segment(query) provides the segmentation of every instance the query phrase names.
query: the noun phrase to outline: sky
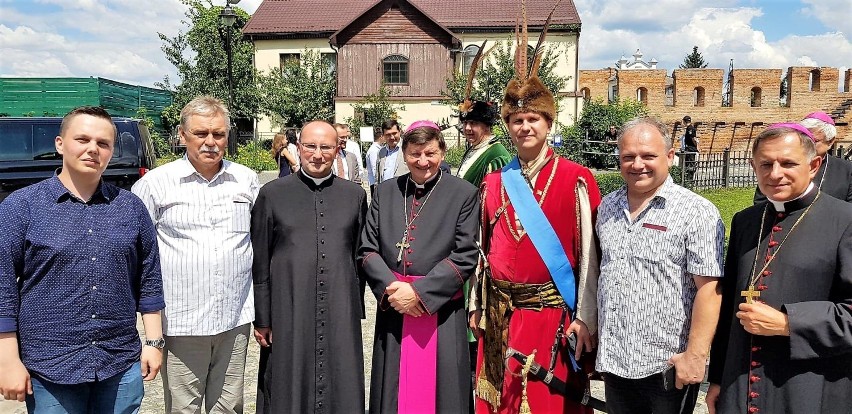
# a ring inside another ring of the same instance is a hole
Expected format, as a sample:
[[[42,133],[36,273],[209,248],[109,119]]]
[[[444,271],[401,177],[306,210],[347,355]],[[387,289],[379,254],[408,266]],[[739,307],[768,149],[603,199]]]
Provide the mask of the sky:
[[[697,45],[710,67],[727,69],[732,58],[736,68],[786,68],[790,66],[830,66],[844,69],[852,66],[852,0],[574,0],[582,21],[580,40],[580,69],[598,69],[612,66],[623,55],[630,59],[637,49],[641,49],[645,60],[656,59],[660,69],[674,70],[686,56]],[[0,0],[0,77],[100,77],[150,87],[168,75],[173,81],[177,80],[175,68],[164,58],[158,32],[170,37],[187,28],[183,23],[185,6],[178,0]],[[241,0],[237,6],[252,14],[263,0]],[[213,5],[224,5],[225,0],[213,0]]]

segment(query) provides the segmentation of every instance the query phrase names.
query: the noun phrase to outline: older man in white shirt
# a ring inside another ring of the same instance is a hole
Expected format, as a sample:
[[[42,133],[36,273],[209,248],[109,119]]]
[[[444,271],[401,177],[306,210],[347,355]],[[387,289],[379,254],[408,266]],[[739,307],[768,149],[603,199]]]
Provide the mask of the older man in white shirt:
[[[185,157],[152,170],[133,186],[132,190],[145,204],[157,230],[166,303],[163,328],[165,340],[163,371],[165,409],[166,413],[199,413],[203,412],[242,413],[246,353],[254,311],[251,270],[253,254],[250,238],[250,212],[259,190],[258,174],[248,168],[223,159],[229,128],[229,112],[216,98],[201,96],[183,107],[179,132],[188,145]]]

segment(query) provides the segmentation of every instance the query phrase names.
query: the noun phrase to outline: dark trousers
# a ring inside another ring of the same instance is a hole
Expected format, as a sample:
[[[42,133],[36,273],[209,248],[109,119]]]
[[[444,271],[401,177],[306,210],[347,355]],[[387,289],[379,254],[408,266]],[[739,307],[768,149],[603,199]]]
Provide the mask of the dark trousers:
[[[609,414],[689,414],[693,412],[697,398],[700,384],[689,385],[680,390],[664,391],[661,374],[656,374],[640,379],[626,379],[608,373],[604,375],[606,401]]]

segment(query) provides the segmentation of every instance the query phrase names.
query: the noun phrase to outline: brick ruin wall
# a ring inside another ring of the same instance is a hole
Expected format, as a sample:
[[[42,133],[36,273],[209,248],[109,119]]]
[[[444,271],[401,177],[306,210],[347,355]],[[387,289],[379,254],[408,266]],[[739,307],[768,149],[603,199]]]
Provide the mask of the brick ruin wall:
[[[669,102],[666,96],[666,70],[637,70],[617,71],[611,68],[600,70],[581,70],[579,78],[580,90],[591,99],[608,100],[609,80],[615,77],[620,97],[636,99],[640,88],[646,91],[646,104],[650,113],[667,123],[676,138],[684,132],[680,123],[683,116],[689,115],[697,126],[701,152],[720,152],[726,147],[736,151],[747,149],[756,136],[772,123],[801,120],[808,113],[819,110],[829,113],[836,119],[838,133],[837,142],[845,148],[852,146],[852,89],[852,68],[843,72],[842,90],[837,91],[841,74],[836,67],[789,67],[786,73],[788,93],[786,103],[780,100],[781,69],[733,69],[731,106],[722,106],[726,71],[719,69],[675,69],[672,74],[673,95]]]

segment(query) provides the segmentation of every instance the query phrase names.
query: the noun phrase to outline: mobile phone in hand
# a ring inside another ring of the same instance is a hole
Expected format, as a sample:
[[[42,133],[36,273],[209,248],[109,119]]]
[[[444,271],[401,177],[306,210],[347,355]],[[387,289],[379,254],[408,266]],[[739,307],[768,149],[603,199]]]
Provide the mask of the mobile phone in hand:
[[[668,365],[662,372],[662,385],[664,391],[673,391],[676,387],[676,370],[674,365]]]

